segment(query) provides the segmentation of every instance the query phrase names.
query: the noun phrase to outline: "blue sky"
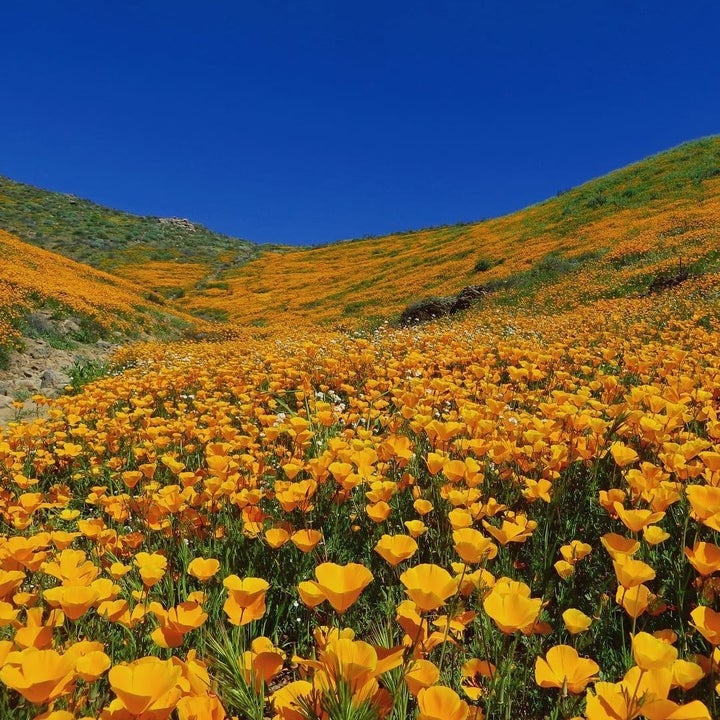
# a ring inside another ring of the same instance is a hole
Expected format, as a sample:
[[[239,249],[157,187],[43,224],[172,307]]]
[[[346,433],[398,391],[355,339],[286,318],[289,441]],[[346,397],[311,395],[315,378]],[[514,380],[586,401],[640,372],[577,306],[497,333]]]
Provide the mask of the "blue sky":
[[[187,217],[219,231],[258,242],[309,244],[496,216],[542,200],[599,175],[685,141],[720,132],[720,4],[712,0],[686,2],[623,0],[521,2],[448,0],[400,2],[171,0],[3,0],[0,9],[0,175],[140,214]]]

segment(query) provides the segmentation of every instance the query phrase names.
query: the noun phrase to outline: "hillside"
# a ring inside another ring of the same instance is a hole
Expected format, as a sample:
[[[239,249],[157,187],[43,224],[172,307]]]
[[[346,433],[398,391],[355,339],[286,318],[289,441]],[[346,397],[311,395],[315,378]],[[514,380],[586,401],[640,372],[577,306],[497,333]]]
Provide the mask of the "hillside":
[[[202,265],[204,274],[243,263],[259,254],[259,247],[253,243],[213,232],[201,225],[179,218],[144,217],[111,209],[71,195],[47,191],[0,176],[0,228],[28,242],[106,271],[111,271],[123,266],[135,267],[154,262],[189,263]]]
[[[0,229],[0,387],[0,422],[14,415],[8,408],[12,399],[25,403],[33,393],[53,394],[62,389],[71,365],[81,363],[74,369],[82,371],[81,365],[107,356],[111,347],[142,338],[177,338],[185,334],[213,331],[213,326],[166,305],[163,299],[137,283],[92,268],[52,252],[31,245]]]
[[[213,285],[187,293],[179,302],[187,311],[209,310],[236,323],[259,326],[314,322],[348,327],[396,318],[405,306],[428,296],[453,294],[468,284],[483,284],[497,290],[489,301],[507,305],[560,310],[593,299],[645,293],[659,278],[679,272],[697,275],[718,270],[720,239],[720,136],[685,144],[610,174],[511,215],[472,224],[463,224],[341,243],[290,253],[266,252],[244,266],[224,272]]]

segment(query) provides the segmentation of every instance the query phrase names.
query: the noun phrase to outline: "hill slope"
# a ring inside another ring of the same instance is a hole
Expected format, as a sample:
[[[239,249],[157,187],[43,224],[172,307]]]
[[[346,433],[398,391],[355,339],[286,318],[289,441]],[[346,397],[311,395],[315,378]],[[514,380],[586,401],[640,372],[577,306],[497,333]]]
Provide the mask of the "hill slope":
[[[266,252],[250,263],[223,273],[220,283],[189,293],[178,302],[190,312],[210,310],[237,323],[260,325],[321,322],[344,326],[396,317],[407,304],[429,296],[455,293],[468,284],[484,284],[496,289],[492,302],[536,307],[539,301],[547,304],[547,309],[566,308],[589,299],[646,293],[659,278],[681,273],[700,274],[718,269],[720,238],[720,136],[686,144],[647,159],[521,211],[479,223],[449,226],[343,243],[289,253]]]
[[[157,261],[201,263],[206,272],[224,266],[230,267],[258,255],[259,247],[252,243],[216,233],[200,225],[178,218],[143,217],[111,209],[71,195],[47,191],[0,176],[0,227],[30,243],[104,270],[112,270],[124,265],[134,266]]]

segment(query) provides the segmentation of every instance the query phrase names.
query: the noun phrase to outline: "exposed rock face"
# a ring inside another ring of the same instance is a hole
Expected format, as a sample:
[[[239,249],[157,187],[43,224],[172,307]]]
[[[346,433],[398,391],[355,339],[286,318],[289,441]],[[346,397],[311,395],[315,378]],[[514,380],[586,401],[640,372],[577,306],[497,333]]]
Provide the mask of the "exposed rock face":
[[[190,221],[186,219],[177,217],[171,217],[169,218],[159,218],[160,224],[167,225],[171,225],[176,227],[181,228],[189,232],[196,232],[196,226]]]
[[[479,285],[465,286],[457,295],[450,296],[429,298],[410,305],[402,313],[400,319],[400,325],[404,327],[424,322],[441,317],[451,315],[468,308],[477,300],[490,291],[486,287]]]

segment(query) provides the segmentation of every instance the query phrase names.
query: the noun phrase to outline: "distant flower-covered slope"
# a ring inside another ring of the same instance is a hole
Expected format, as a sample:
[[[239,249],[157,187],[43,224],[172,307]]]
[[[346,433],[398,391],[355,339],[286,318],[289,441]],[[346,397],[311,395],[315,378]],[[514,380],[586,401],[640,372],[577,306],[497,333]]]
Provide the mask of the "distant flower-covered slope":
[[[51,320],[63,321],[71,318],[75,340],[94,340],[102,337],[129,338],[145,333],[157,336],[178,336],[182,330],[189,328],[198,321],[166,305],[164,300],[135,283],[92,268],[46,250],[31,245],[0,229],[0,351],[19,345],[22,335],[27,332],[54,333],[52,322],[43,328],[33,327],[33,313],[42,309]]]
[[[467,285],[481,284],[493,291],[484,302],[562,310],[590,300],[648,293],[690,276],[698,276],[717,271],[720,240],[720,136],[687,143],[510,215],[477,223],[442,227],[336,244],[294,252],[265,252],[253,261],[224,273],[219,281],[186,294],[178,301],[191,312],[209,311],[239,323],[266,326],[311,321],[344,327],[396,317],[406,305],[427,297],[456,293]]]

